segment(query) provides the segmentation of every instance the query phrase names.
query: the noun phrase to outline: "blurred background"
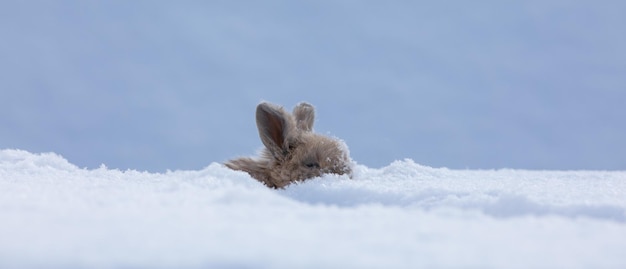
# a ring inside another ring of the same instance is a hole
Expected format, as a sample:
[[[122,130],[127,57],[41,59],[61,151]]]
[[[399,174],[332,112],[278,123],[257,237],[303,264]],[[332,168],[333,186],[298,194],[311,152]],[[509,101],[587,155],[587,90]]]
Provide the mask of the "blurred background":
[[[426,166],[477,169],[481,168],[626,170],[626,1],[354,1],[332,0],[300,1],[69,1],[0,1],[0,149],[13,148],[37,152],[56,152],[80,167],[94,168],[102,164],[112,168],[154,171],[197,169],[238,156],[254,154],[261,147],[254,120],[255,107],[262,99],[292,108],[297,102],[308,101],[317,107],[316,131],[343,139],[348,144],[353,160],[370,167],[380,167],[406,157]]]

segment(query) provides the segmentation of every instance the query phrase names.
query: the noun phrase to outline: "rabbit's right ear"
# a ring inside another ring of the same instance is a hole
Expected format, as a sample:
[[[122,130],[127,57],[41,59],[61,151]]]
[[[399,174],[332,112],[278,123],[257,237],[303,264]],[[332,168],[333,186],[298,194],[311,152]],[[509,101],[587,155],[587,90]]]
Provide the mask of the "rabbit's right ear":
[[[275,158],[283,158],[288,152],[289,146],[288,141],[288,137],[293,127],[288,115],[282,108],[266,103],[262,103],[257,106],[256,115],[256,120],[260,138],[262,142]]]
[[[304,131],[312,131],[314,122],[315,114],[314,108],[312,105],[305,102],[300,103],[294,108],[293,113],[295,117],[296,123],[297,128]]]

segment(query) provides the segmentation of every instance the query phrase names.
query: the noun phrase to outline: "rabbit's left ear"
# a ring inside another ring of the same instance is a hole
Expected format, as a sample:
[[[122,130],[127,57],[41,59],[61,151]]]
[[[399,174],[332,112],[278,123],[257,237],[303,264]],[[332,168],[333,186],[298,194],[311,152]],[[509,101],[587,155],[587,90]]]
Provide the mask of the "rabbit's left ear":
[[[262,142],[275,158],[281,158],[287,154],[289,148],[288,139],[294,131],[292,120],[290,121],[290,115],[281,108],[272,105],[268,103],[262,103],[257,106],[256,119],[260,138]]]
[[[312,105],[305,102],[301,102],[295,107],[293,111],[293,115],[295,116],[296,124],[297,128],[304,131],[312,131],[314,122],[315,113],[314,108]]]

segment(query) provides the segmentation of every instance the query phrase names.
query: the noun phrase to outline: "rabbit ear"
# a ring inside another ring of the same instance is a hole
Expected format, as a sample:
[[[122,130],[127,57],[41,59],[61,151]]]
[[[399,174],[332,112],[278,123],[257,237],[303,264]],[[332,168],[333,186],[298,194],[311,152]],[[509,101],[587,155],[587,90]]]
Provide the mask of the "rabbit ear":
[[[312,131],[314,122],[315,113],[314,108],[312,105],[305,102],[300,103],[294,108],[293,113],[295,117],[296,123],[297,128],[304,131]]]
[[[293,128],[291,119],[289,114],[279,107],[274,106],[268,103],[262,103],[257,106],[256,115],[256,120],[260,138],[262,142],[275,158],[279,158],[287,154],[288,147],[288,137]]]

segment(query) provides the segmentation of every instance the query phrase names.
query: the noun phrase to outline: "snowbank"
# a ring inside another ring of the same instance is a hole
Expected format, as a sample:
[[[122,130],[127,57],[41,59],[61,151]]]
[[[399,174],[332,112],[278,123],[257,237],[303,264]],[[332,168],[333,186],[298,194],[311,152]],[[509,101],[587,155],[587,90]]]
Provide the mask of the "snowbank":
[[[200,171],[172,171],[157,173],[109,169],[104,166],[94,170],[82,169],[53,153],[35,154],[18,150],[1,150],[0,158],[0,268],[72,268],[79,267],[188,268],[414,268],[418,267],[545,268],[626,268],[626,172],[581,171],[455,170],[422,166],[410,160],[397,161],[379,170],[357,165],[355,177],[326,176],[280,190],[270,190],[243,173],[232,171],[215,162]]]

